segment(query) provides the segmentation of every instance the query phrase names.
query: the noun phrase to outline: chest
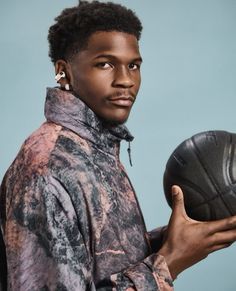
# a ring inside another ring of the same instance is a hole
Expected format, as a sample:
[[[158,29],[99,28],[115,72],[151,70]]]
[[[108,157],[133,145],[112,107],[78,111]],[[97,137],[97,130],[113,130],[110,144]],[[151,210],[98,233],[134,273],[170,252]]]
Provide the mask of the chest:
[[[100,280],[107,277],[109,274],[118,272],[145,258],[149,252],[147,242],[145,237],[146,231],[141,211],[133,188],[125,170],[119,160],[118,156],[106,152],[91,146],[87,143],[81,144],[75,143],[66,152],[63,148],[63,153],[67,152],[66,159],[63,169],[62,177],[67,177],[66,182],[74,209],[77,214],[79,226],[86,245],[93,259],[94,273],[95,280]],[[64,144],[68,145],[68,142]]]
[[[133,188],[125,170],[118,159],[101,152],[94,154],[92,162],[93,169],[90,173],[91,178],[90,185],[90,195],[86,195],[86,199],[89,210],[89,216],[92,238],[92,248],[95,264],[95,275],[100,279],[106,276],[106,273],[114,273],[138,262],[148,255],[148,249],[145,234],[146,231],[141,211]]]

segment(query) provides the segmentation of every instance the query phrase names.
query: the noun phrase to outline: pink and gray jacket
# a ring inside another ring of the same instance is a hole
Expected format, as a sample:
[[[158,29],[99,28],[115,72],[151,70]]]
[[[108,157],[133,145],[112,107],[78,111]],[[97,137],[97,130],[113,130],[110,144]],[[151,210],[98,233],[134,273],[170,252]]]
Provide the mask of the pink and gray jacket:
[[[119,148],[121,140],[131,141],[133,138],[124,125],[108,129],[103,123],[81,100],[70,93],[57,88],[49,88],[47,94],[45,109],[46,122],[26,140],[12,165],[8,170],[2,182],[0,195],[1,203],[1,225],[6,248],[8,290],[19,291],[50,291],[111,290],[139,290],[147,291],[158,290],[165,291],[173,290],[171,277],[164,258],[152,251],[149,236],[147,232],[135,193],[127,174],[119,159]]]

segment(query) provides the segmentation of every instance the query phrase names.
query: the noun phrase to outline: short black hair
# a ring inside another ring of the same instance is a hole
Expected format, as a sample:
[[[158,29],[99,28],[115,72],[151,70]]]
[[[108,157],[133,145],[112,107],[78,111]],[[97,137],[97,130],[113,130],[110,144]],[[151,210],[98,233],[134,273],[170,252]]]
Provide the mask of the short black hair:
[[[90,2],[86,1],[81,1],[77,6],[69,8],[63,10],[60,15],[55,18],[55,23],[49,29],[48,37],[49,45],[49,56],[54,64],[59,59],[66,60],[81,50],[86,47],[89,37],[94,33],[98,31],[118,31],[128,33],[134,35],[139,40],[141,36],[142,26],[141,22],[133,11],[119,4],[108,2],[105,3],[97,1]]]

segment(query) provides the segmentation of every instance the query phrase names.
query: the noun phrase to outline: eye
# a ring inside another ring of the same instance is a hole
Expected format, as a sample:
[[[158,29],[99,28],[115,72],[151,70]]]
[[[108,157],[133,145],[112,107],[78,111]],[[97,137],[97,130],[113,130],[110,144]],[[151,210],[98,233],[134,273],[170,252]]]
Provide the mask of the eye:
[[[140,64],[130,63],[128,67],[129,67],[130,70],[139,70],[140,68]]]
[[[97,67],[103,69],[108,69],[113,67],[111,63],[107,62],[99,62],[101,63],[97,63],[96,66]]]

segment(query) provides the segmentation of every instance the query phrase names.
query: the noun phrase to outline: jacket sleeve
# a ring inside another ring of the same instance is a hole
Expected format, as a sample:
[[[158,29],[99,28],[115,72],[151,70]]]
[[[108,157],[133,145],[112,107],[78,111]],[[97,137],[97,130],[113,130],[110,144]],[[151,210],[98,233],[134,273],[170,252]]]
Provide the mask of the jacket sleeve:
[[[92,280],[91,275],[92,258],[81,233],[77,215],[71,205],[70,195],[64,195],[65,190],[61,184],[51,177],[36,177],[23,178],[24,182],[15,183],[14,188],[8,184],[6,208],[6,222],[3,226],[7,255],[8,273],[8,291],[71,291],[88,290]]]
[[[85,241],[83,233],[87,226],[79,223],[84,220],[77,216],[82,214],[75,213],[69,194],[65,195],[66,189],[53,178],[38,177],[31,180],[29,184],[14,186],[19,192],[14,192],[14,196],[10,197],[6,205],[7,213],[7,217],[6,224],[3,226],[6,246],[8,265],[8,289],[14,291],[55,291],[106,290],[157,290],[166,291],[173,290],[171,277],[169,273],[168,268],[163,257],[156,254],[152,254],[143,261],[138,263],[119,273],[113,274],[104,282],[94,283],[92,275],[93,258],[89,246],[90,242]]]
[[[167,231],[167,226],[161,226],[163,227],[159,227],[152,230],[147,233],[147,237],[149,241],[152,252],[153,253],[154,253],[158,252],[162,245],[164,240],[166,229]]]
[[[148,256],[145,260],[136,264],[136,265],[129,268],[121,273],[115,274],[111,276],[113,282],[115,287],[114,290],[130,290],[136,290],[143,291],[147,290],[154,291],[174,291],[173,286],[172,279],[165,261],[164,257],[160,255],[156,254],[151,254],[153,255]]]

